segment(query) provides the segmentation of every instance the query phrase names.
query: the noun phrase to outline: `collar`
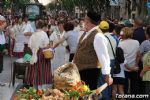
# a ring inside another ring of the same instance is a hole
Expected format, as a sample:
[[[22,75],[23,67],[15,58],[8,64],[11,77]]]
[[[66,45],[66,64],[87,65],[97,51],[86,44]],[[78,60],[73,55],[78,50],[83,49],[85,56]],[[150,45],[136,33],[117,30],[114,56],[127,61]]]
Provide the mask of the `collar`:
[[[110,34],[112,33],[106,32],[105,31],[104,35]]]
[[[36,32],[40,32],[44,30],[42,29],[37,29]]]
[[[94,27],[90,30],[87,32],[89,34],[93,31],[98,29],[100,27],[96,26]]]

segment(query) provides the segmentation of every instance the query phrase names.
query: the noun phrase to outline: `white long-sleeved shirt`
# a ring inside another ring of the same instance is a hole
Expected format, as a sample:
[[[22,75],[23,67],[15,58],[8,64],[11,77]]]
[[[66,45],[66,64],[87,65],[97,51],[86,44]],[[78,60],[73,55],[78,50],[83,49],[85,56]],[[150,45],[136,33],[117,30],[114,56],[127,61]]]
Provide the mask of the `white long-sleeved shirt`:
[[[27,32],[32,32],[33,34],[34,30],[31,25],[30,22],[28,22],[23,24],[24,25],[23,34],[25,34]],[[24,40],[27,45],[30,38],[30,36],[25,36],[25,39]]]
[[[110,64],[110,60],[108,52],[107,47],[108,42],[105,37],[102,33],[97,33],[95,36],[93,44],[94,46],[95,51],[97,55],[99,61],[102,67],[101,70],[102,68],[102,74],[107,75],[105,74],[110,74],[110,69],[111,71]],[[87,32],[82,41],[87,38],[88,35],[93,31],[99,28],[98,27],[98,26],[95,27],[91,29],[91,30]]]
[[[109,40],[106,38],[108,42],[107,46],[110,59],[112,60],[116,59],[115,58],[113,54],[113,51],[115,54],[116,52],[117,43],[116,40],[115,41],[114,37],[112,37],[110,33],[106,32],[108,33],[103,34],[109,38]],[[112,48],[113,47],[113,50],[112,52]],[[111,45],[113,46],[111,48]],[[109,41],[110,39],[110,42]],[[111,44],[110,43],[111,42]]]

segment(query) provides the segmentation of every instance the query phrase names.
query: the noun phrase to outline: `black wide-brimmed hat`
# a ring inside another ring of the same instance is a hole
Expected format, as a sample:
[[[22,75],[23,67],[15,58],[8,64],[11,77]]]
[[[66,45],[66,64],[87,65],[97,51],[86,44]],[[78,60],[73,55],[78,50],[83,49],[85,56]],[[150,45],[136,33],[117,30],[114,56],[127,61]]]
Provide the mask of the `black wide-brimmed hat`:
[[[101,18],[100,14],[97,13],[93,11],[88,11],[87,14],[87,16],[93,24],[98,25],[101,19]]]

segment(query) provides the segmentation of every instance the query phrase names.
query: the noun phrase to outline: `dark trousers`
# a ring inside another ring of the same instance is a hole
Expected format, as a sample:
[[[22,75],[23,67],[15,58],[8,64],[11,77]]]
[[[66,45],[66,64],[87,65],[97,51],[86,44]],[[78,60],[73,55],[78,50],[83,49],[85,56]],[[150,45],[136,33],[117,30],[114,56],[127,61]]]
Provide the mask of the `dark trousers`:
[[[3,51],[5,48],[5,44],[0,44],[0,74],[2,72],[3,68]]]
[[[2,72],[3,68],[3,54],[4,53],[0,52],[0,74]]]
[[[100,69],[96,68],[92,68],[94,69],[90,69],[79,71],[81,78],[81,80],[85,82],[85,84],[89,86],[91,90],[97,89],[98,81],[98,80],[100,76]]]
[[[69,57],[69,62],[73,62],[72,61],[74,57],[74,53],[71,53]]]
[[[145,84],[145,94],[148,94],[150,97],[150,81],[146,81]]]
[[[126,76],[125,81],[125,94],[127,94],[128,92],[129,86],[130,88],[129,93],[131,94],[140,94],[140,81],[138,72],[129,72],[125,71],[125,78]],[[130,85],[129,83],[130,80]]]

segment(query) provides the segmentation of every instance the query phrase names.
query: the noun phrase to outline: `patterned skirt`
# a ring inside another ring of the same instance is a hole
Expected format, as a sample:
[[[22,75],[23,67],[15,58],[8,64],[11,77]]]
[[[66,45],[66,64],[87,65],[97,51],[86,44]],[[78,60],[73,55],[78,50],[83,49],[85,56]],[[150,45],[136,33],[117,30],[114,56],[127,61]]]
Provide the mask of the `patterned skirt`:
[[[38,59],[37,63],[36,63],[33,65],[31,65],[28,67],[25,81],[25,84],[36,85],[51,84],[52,82],[52,76],[51,65],[51,61],[47,59],[45,59],[43,55],[42,50],[39,50],[37,56],[38,54]]]
[[[24,54],[24,52],[13,52],[13,56],[15,57],[22,58]]]

